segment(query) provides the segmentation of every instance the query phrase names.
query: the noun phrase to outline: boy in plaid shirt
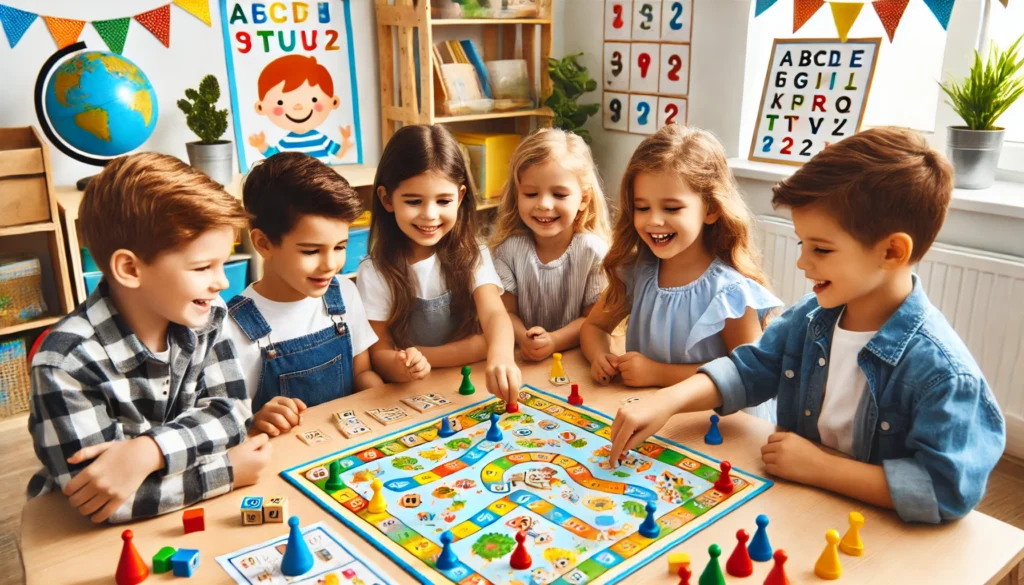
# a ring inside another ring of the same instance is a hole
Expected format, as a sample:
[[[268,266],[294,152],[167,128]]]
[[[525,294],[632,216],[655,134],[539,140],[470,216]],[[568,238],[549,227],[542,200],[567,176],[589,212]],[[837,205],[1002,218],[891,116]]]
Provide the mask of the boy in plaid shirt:
[[[266,435],[244,440],[252,412],[232,343],[221,336],[226,308],[217,293],[229,285],[223,271],[238,229],[247,224],[243,207],[212,180],[171,156],[149,153],[116,158],[88,185],[80,207],[83,238],[105,277],[83,304],[52,328],[32,362],[32,399],[29,426],[37,455],[44,466],[28,483],[29,498],[60,488],[75,508],[94,522],[120,522],[166,513],[256,482],[271,457]]]

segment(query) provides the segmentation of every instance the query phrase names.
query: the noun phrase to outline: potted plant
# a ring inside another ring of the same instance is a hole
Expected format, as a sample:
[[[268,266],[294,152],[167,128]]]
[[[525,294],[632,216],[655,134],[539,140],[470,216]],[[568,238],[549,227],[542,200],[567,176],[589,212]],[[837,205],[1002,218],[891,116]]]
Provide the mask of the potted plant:
[[[997,120],[1024,92],[1024,76],[1020,75],[1024,59],[1017,54],[1023,35],[1007,49],[1001,50],[992,43],[987,60],[983,62],[976,50],[974,63],[967,78],[960,83],[953,80],[940,85],[954,111],[963,119],[966,126],[948,126],[947,152],[955,168],[955,187],[969,189],[982,189],[990,187],[995,182],[995,174],[1003,143],[1004,129],[994,125]]]
[[[201,80],[198,90],[189,88],[185,90],[186,99],[179,99],[177,105],[186,116],[187,127],[201,139],[186,144],[190,165],[225,186],[231,183],[233,175],[233,142],[220,139],[226,131],[228,111],[224,109],[218,110],[215,106],[220,97],[220,88],[217,79],[212,75],[207,75]]]
[[[590,144],[592,139],[589,131],[582,128],[588,118],[599,111],[600,103],[580,105],[576,102],[583,94],[594,91],[598,83],[589,76],[586,68],[576,61],[583,53],[565,56],[561,59],[547,58],[548,70],[552,81],[553,91],[550,97],[545,101],[545,105],[551,108],[554,113],[553,126],[577,134]]]

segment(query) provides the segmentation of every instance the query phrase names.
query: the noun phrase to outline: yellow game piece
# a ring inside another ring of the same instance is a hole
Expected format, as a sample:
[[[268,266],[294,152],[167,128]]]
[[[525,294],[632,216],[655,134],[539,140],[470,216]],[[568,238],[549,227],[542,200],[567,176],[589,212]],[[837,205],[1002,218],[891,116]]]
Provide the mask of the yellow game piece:
[[[339,579],[336,574],[331,573],[326,576],[324,580],[324,585],[340,585]]]
[[[862,514],[854,511],[849,513],[849,521],[850,527],[842,539],[839,545],[839,550],[846,554],[853,556],[863,556],[864,548],[859,532],[860,528],[864,525],[865,520]]]
[[[552,356],[553,362],[551,371],[550,382],[555,385],[563,385],[569,382],[562,365],[562,353],[553,353]]]
[[[370,514],[380,514],[386,512],[387,504],[382,492],[382,482],[378,479],[374,479],[371,484],[374,493],[369,503],[368,510]]]
[[[690,558],[688,553],[670,553],[668,557],[669,571],[671,575],[677,575],[681,566],[690,566]]]
[[[815,565],[815,574],[820,578],[828,580],[833,580],[837,579],[841,576],[842,572],[837,546],[840,540],[838,532],[833,529],[829,529],[826,534],[826,539],[828,543]]]

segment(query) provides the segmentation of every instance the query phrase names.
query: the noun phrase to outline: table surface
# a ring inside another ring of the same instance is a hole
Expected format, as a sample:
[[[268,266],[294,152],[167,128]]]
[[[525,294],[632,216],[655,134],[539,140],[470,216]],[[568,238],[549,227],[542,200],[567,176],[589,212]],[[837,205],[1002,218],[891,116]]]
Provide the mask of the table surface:
[[[472,377],[478,393],[470,396],[458,395],[461,377],[458,369],[435,370],[426,381],[380,387],[307,410],[299,430],[320,429],[331,438],[327,443],[306,447],[292,432],[274,439],[272,464],[258,484],[205,502],[206,531],[184,535],[180,512],[128,525],[94,526],[74,511],[61,494],[52,493],[25,503],[21,541],[27,584],[99,585],[112,583],[122,544],[120,533],[128,526],[134,531],[136,547],[147,562],[163,546],[200,549],[202,559],[193,583],[233,583],[214,558],[287,533],[285,523],[242,527],[239,506],[243,495],[285,495],[289,501],[289,514],[300,516],[303,526],[322,520],[357,551],[389,573],[398,583],[415,583],[414,579],[281,478],[280,471],[364,441],[370,436],[343,439],[329,419],[333,411],[353,408],[378,437],[449,410],[422,414],[406,407],[412,418],[386,428],[364,413],[368,408],[400,405],[400,397],[438,391],[453,401],[452,410],[487,399],[482,364],[475,364]],[[707,546],[716,542],[723,548],[722,567],[734,547],[736,530],[742,528],[753,534],[757,514],[770,516],[769,539],[773,546],[788,551],[787,574],[793,583],[822,582],[813,574],[813,566],[825,545],[824,533],[831,527],[845,533],[849,511],[858,510],[867,518],[861,533],[866,549],[863,557],[841,556],[844,585],[867,583],[996,584],[1024,559],[1024,531],[975,511],[958,522],[937,526],[907,525],[896,514],[810,487],[770,477],[776,485],[675,548],[672,552],[689,552],[696,582],[708,559]],[[720,427],[726,441],[715,447],[703,443],[709,412],[675,416],[659,434],[757,475],[768,477],[758,451],[775,425],[740,412],[722,419]],[[625,396],[649,394],[652,390],[632,390],[620,385],[600,387],[590,381],[588,364],[578,349],[563,355],[565,372],[579,384],[586,405],[612,416]],[[523,365],[524,383],[567,397],[569,386],[553,387],[549,384],[550,361]],[[668,574],[666,557],[661,557],[636,572],[637,582],[675,585],[679,579]],[[762,583],[772,565],[756,562],[754,576],[745,583]],[[169,573],[150,576],[146,583],[175,580]]]

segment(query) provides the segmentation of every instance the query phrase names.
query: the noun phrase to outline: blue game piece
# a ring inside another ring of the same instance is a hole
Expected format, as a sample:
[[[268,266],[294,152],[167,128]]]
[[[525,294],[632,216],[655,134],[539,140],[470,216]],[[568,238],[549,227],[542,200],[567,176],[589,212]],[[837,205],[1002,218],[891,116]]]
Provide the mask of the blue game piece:
[[[711,445],[719,445],[723,443],[723,438],[718,426],[719,420],[718,415],[712,415],[710,418],[710,428],[704,438],[705,443]]]
[[[756,517],[757,529],[748,546],[748,554],[753,561],[765,562],[772,560],[773,551],[767,535],[766,527],[769,523],[769,519],[766,515],[762,514]]]
[[[438,437],[445,438],[449,437],[457,433],[452,429],[451,424],[449,418],[446,416],[441,418],[442,419],[440,428],[438,432]]]
[[[198,550],[192,549],[179,549],[170,559],[174,576],[179,577],[191,577],[199,565],[200,558]]]
[[[282,573],[286,576],[293,577],[300,576],[310,571],[314,564],[314,559],[304,539],[299,526],[299,518],[293,515],[289,520],[290,531],[284,555],[280,565]]]
[[[453,541],[453,533],[447,530],[441,534],[440,539],[443,546],[441,552],[436,561],[436,568],[440,571],[446,571],[455,568],[459,562],[458,558],[451,548],[451,544]]]
[[[656,539],[660,535],[661,529],[656,520],[654,515],[656,510],[656,504],[652,501],[648,501],[645,507],[647,514],[639,528],[639,534],[644,537],[651,539]]]
[[[486,434],[486,440],[496,443],[502,441],[503,437],[501,429],[498,425],[499,415],[496,413],[491,413],[491,425]]]

